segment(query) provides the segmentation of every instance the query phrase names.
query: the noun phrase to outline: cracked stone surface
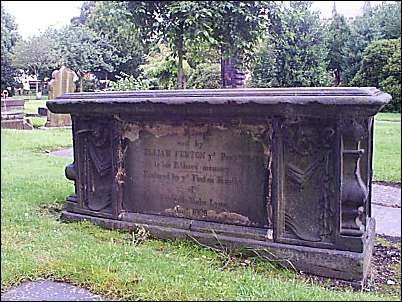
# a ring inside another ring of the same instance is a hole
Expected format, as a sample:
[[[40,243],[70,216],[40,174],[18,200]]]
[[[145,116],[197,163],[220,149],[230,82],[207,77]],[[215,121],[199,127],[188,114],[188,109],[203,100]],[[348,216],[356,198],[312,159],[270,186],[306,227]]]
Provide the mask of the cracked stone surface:
[[[39,281],[26,282],[16,287],[11,289],[2,295],[1,296],[1,301],[104,301],[101,296],[92,294],[88,290],[66,283],[44,280]]]
[[[372,216],[376,218],[376,233],[378,234],[395,237],[401,237],[401,190],[400,186],[388,185],[384,185],[380,183],[372,183]],[[66,149],[50,152],[49,155],[67,157],[73,158],[73,148]]]

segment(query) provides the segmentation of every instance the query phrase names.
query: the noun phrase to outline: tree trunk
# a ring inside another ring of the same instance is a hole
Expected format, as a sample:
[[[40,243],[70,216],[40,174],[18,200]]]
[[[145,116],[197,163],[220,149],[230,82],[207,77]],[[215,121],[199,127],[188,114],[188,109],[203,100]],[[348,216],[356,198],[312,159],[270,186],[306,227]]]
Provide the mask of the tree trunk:
[[[83,76],[81,76],[80,79],[80,92],[83,92]]]
[[[229,88],[230,78],[230,72],[229,63],[229,59],[225,58],[225,49],[222,45],[220,50],[221,52],[221,88]]]
[[[339,86],[340,82],[340,72],[337,68],[335,71],[335,86]]]
[[[177,89],[185,89],[186,87],[185,77],[183,65],[183,58],[184,54],[183,43],[183,37],[181,36],[177,44],[178,58],[178,68],[177,85]]]

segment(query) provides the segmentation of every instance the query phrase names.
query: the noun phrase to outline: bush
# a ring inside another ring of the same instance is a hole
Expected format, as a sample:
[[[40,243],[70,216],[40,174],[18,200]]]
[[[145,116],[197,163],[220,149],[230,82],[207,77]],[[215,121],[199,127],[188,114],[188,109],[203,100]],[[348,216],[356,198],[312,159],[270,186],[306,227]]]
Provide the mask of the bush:
[[[96,78],[92,79],[88,79],[84,78],[83,81],[83,91],[86,92],[93,92],[97,90],[100,85],[100,83],[98,79]]]
[[[352,86],[359,86],[376,87],[390,94],[393,99],[382,111],[401,111],[401,62],[401,38],[395,39],[378,40],[368,45],[363,53],[363,58],[359,70],[353,79],[351,83]]]
[[[221,87],[221,75],[220,64],[215,63],[213,64],[207,63],[198,64],[188,81],[188,88],[205,89],[215,89]]]
[[[121,76],[117,76],[115,77],[119,79],[115,82],[111,81],[110,84],[110,89],[114,91],[121,91],[140,90],[149,90],[151,85],[150,80],[146,79],[141,75],[139,77],[135,77],[132,75],[128,75],[122,72],[121,71]]]

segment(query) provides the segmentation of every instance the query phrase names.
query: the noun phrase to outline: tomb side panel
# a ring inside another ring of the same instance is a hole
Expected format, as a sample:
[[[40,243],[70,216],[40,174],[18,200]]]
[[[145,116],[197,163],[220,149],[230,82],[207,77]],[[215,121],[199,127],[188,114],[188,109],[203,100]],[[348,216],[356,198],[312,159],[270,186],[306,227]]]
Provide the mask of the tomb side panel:
[[[336,122],[332,121],[316,119],[292,118],[280,122],[277,129],[279,137],[277,151],[281,153],[277,158],[281,162],[277,164],[276,196],[277,221],[274,227],[275,240],[279,242],[317,247],[332,247],[336,236],[339,222],[336,215],[339,202],[339,187],[337,163],[339,162],[336,151],[337,142],[336,127]]]
[[[265,138],[272,132],[271,125],[234,127],[215,123],[200,123],[192,122],[175,124],[152,122],[127,122],[122,136],[127,147],[124,153],[125,176],[124,191],[121,211],[192,219],[247,226],[269,228],[271,219],[266,196],[270,196],[269,175],[268,170],[271,154],[269,139]]]
[[[112,142],[111,138],[112,130],[112,124],[110,119],[82,118],[76,118],[74,121],[74,138],[76,146],[74,151],[76,154],[77,180],[76,184],[80,209],[85,211],[92,215],[112,214]]]

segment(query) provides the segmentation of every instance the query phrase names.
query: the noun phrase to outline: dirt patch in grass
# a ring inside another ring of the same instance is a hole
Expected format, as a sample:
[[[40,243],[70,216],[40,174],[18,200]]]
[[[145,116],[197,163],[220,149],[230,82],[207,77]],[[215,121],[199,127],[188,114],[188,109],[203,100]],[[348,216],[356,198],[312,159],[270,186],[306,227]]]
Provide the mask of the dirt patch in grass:
[[[338,279],[321,277],[305,274],[299,274],[304,279],[311,282],[317,283],[329,289],[342,291],[347,290],[370,292],[374,292],[378,294],[384,294],[399,297],[401,296],[401,243],[400,238],[377,235],[374,247],[374,250],[371,262],[371,272],[366,283],[362,286]]]
[[[58,220],[60,216],[63,206],[62,204],[45,204],[38,208],[37,211],[40,215],[44,215],[49,216],[56,217],[57,219]]]

